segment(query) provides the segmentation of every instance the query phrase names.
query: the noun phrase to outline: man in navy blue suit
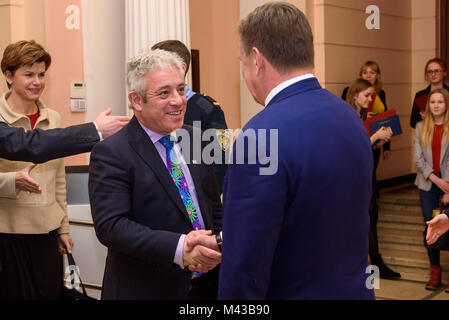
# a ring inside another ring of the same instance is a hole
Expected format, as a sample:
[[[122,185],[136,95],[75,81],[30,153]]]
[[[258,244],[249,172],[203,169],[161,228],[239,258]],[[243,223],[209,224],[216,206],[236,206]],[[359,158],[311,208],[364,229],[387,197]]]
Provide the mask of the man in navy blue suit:
[[[181,59],[173,53],[161,50],[154,50],[135,58],[128,63],[129,100],[134,110],[134,117],[120,132],[96,145],[92,150],[89,171],[89,193],[95,230],[100,242],[108,248],[102,291],[102,299],[213,299],[217,294],[218,269],[214,269],[221,260],[217,239],[210,233],[221,231],[222,207],[213,168],[201,161],[201,151],[198,155],[194,150],[195,128],[183,125],[186,103],[184,75]],[[207,246],[194,245],[196,238],[206,239]],[[193,269],[202,272],[201,276],[192,273]]]
[[[224,185],[224,203],[222,259],[219,283],[219,299],[374,299],[368,264],[369,207],[373,164],[370,140],[356,112],[338,97],[323,89],[313,75],[314,62],[313,35],[309,24],[303,13],[294,6],[283,2],[274,2],[258,7],[239,24],[240,56],[243,77],[254,99],[266,108],[249,121],[236,141]]]

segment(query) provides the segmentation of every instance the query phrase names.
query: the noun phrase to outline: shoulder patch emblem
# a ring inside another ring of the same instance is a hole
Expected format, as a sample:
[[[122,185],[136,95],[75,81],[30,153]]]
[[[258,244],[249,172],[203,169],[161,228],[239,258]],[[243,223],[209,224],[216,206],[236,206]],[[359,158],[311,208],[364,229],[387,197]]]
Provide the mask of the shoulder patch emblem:
[[[217,140],[220,145],[221,149],[225,152],[230,148],[230,142],[231,144],[230,138],[230,134],[228,130],[224,129],[218,129],[217,128],[216,133]]]

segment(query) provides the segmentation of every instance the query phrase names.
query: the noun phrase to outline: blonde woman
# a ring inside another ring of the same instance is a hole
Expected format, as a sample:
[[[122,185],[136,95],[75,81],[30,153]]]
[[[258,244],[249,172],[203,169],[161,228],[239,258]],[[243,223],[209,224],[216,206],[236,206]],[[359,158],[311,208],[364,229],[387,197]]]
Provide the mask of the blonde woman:
[[[54,160],[35,166],[26,162],[16,162],[0,159],[1,185],[4,189],[0,190],[3,195],[9,194],[9,197],[0,197],[0,299],[59,299],[61,294],[62,279],[60,254],[66,249],[70,252],[73,246],[73,242],[70,236],[66,202],[65,171],[63,160]],[[40,45],[33,41],[20,41],[7,46],[0,65],[10,90],[0,97],[0,119],[10,126],[19,127],[29,130],[36,128],[45,129],[52,129],[60,126],[60,117],[57,112],[46,107],[39,99],[45,87],[45,74],[51,63],[51,57]],[[22,182],[30,178],[35,182],[34,189]]]
[[[426,88],[416,93],[413,103],[410,119],[410,124],[412,128],[415,128],[417,123],[423,120],[425,116],[425,111],[428,99],[429,94],[432,90],[443,88],[449,91],[449,89],[445,84],[445,79],[447,75],[447,66],[445,61],[439,58],[434,58],[427,61],[424,70],[424,78],[428,85]]]
[[[417,168],[417,175],[415,183],[419,189],[421,206],[425,222],[432,220],[433,210],[439,208],[440,204],[440,198],[443,197],[446,203],[449,196],[449,152],[448,148],[449,136],[449,114],[447,111],[447,106],[449,102],[449,94],[443,87],[432,91],[429,95],[424,120],[417,123],[415,135],[415,149],[414,158]],[[426,245],[430,264],[430,278],[426,285],[426,289],[431,290],[436,290],[441,284],[440,251],[431,249]]]
[[[378,195],[376,180],[376,166],[373,169],[373,176],[372,193],[369,211],[370,217],[369,240],[369,255],[371,264],[378,266],[379,268],[381,278],[390,279],[399,279],[402,275],[390,269],[383,261],[382,257],[379,252],[377,231],[378,211],[377,199]],[[347,101],[357,112],[363,121],[372,116],[368,111],[373,98],[375,91],[373,84],[367,80],[359,78],[352,83],[348,91]],[[383,127],[371,135],[370,139],[372,146],[374,163],[376,160],[376,151],[387,142],[391,139],[392,133],[391,129]]]
[[[383,85],[381,79],[381,73],[379,65],[374,61],[368,60],[360,67],[359,77],[370,82],[374,89],[371,102],[367,110],[376,114],[383,112],[387,109],[386,106],[386,94],[383,89]],[[343,89],[342,98],[343,100],[347,100],[347,96],[349,87]]]

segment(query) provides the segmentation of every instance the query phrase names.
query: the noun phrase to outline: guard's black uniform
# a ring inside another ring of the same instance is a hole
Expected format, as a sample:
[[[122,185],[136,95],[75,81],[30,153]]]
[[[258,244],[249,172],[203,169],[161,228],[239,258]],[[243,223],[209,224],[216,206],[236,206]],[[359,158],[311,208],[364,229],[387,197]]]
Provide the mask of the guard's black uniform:
[[[201,129],[203,132],[208,129],[227,129],[224,113],[218,103],[213,98],[197,93],[188,99],[186,112],[184,120],[184,124],[193,126],[195,121],[201,121]],[[227,170],[226,157],[226,151],[220,144],[220,150],[222,150],[222,164],[214,164],[214,169],[220,191],[222,194],[223,181]],[[215,142],[220,142],[220,139],[215,138]]]

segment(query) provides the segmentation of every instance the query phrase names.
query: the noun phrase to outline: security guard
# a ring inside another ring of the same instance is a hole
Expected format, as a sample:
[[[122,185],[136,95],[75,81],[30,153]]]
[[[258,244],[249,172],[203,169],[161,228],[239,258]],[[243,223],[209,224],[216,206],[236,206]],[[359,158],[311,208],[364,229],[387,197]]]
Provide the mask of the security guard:
[[[209,96],[194,92],[186,85],[185,90],[187,101],[187,106],[184,120],[184,124],[194,126],[194,122],[200,121],[202,132],[209,129],[216,129],[216,137],[210,139],[220,144],[220,150],[222,151],[221,160],[221,164],[214,163],[214,169],[219,187],[220,193],[222,193],[223,182],[227,167],[226,161],[227,153],[230,143],[226,130],[227,126],[224,113],[219,104],[214,99]],[[158,49],[174,52],[180,56],[184,62],[185,74],[189,70],[191,55],[189,50],[181,41],[175,40],[167,40],[158,43],[153,46],[151,50]]]

